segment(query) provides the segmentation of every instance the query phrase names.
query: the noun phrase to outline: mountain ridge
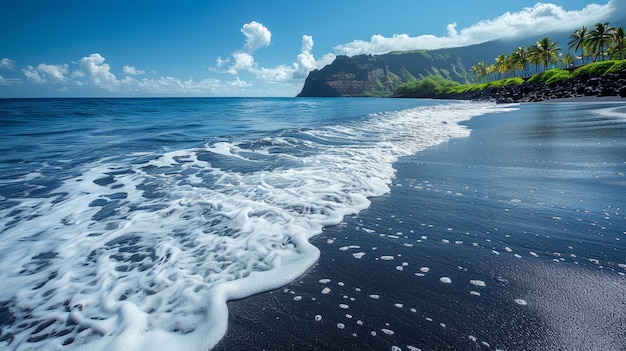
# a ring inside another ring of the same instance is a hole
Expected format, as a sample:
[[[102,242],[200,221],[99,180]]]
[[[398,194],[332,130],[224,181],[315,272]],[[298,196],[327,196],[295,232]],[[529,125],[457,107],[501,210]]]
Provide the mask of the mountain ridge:
[[[499,54],[511,52],[521,46],[533,45],[539,38],[532,38],[528,37],[509,40],[497,40],[460,47],[425,50],[397,51],[376,55],[366,54],[351,56],[340,55],[330,64],[322,68],[309,72],[302,89],[297,97],[365,97],[369,96],[386,97],[392,96],[400,85],[434,74],[462,84],[470,84],[476,82],[469,68],[481,61],[492,63]],[[568,32],[549,34],[550,38],[558,43],[563,53],[567,53]]]

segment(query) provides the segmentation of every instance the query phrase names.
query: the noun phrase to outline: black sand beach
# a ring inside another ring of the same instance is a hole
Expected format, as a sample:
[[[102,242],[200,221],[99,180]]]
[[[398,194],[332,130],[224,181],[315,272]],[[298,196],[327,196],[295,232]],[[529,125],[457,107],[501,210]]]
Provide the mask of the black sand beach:
[[[311,240],[321,251],[321,259],[307,274],[284,288],[229,303],[229,332],[214,350],[355,350],[626,350],[626,175],[626,116],[623,102],[592,103],[580,102],[522,104],[519,111],[477,117],[465,124],[473,130],[469,138],[456,139],[396,163],[397,175],[389,195],[373,199],[371,207]]]

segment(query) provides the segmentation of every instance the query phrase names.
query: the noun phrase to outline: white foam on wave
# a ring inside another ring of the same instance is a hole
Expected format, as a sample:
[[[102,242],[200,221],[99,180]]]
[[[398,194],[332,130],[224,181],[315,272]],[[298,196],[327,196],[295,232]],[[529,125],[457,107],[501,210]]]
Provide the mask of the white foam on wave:
[[[319,250],[307,241],[322,232],[324,226],[339,224],[346,215],[355,214],[369,206],[369,198],[387,193],[395,172],[392,164],[398,159],[455,137],[467,136],[469,131],[457,123],[480,114],[505,110],[492,104],[456,103],[374,115],[358,125],[329,127],[321,130],[299,131],[311,138],[284,137],[263,138],[255,149],[244,142],[218,142],[201,148],[172,151],[161,155],[107,159],[85,165],[47,196],[12,199],[11,205],[0,209],[0,253],[1,307],[9,311],[16,322],[3,328],[2,335],[11,335],[11,347],[18,349],[57,349],[68,343],[66,348],[143,350],[204,349],[213,347],[226,333],[228,314],[226,302],[283,286],[306,272],[319,258]],[[254,166],[261,163],[256,159],[271,156],[281,167],[258,167],[246,172],[227,167],[229,162],[242,162]],[[297,155],[288,153],[290,144],[295,151],[308,148],[311,152]],[[226,163],[212,162],[217,156]]]

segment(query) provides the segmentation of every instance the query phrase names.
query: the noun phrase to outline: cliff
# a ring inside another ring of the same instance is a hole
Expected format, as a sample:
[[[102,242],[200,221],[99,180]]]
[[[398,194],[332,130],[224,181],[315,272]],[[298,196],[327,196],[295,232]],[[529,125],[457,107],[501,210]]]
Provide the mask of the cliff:
[[[453,80],[463,84],[469,83],[471,79],[470,67],[480,61],[485,60],[490,61],[499,54],[515,46],[511,43],[493,42],[458,48],[396,52],[379,55],[338,56],[332,63],[319,70],[310,71],[299,97],[342,97],[375,96],[391,96],[399,85],[433,74],[437,74],[447,79]]]

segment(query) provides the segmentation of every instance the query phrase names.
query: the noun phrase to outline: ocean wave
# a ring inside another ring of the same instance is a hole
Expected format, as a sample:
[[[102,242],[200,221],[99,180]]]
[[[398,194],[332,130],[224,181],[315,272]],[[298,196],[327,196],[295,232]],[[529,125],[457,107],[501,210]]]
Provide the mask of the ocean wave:
[[[479,115],[507,110],[488,103],[453,103],[375,114],[357,123],[307,129],[286,129],[260,137],[211,140],[204,146],[159,154],[147,153],[112,159],[106,158],[81,166],[74,176],[45,192],[11,199],[10,204],[1,208],[0,275],[4,287],[0,293],[0,346],[16,349],[156,349],[199,349],[213,347],[226,332],[228,312],[226,302],[282,286],[304,274],[319,258],[319,250],[307,241],[326,227],[339,224],[346,215],[356,214],[370,205],[369,198],[386,194],[395,173],[393,164],[398,158],[470,133],[460,122]],[[21,179],[6,182],[30,184],[41,177],[28,175]]]

